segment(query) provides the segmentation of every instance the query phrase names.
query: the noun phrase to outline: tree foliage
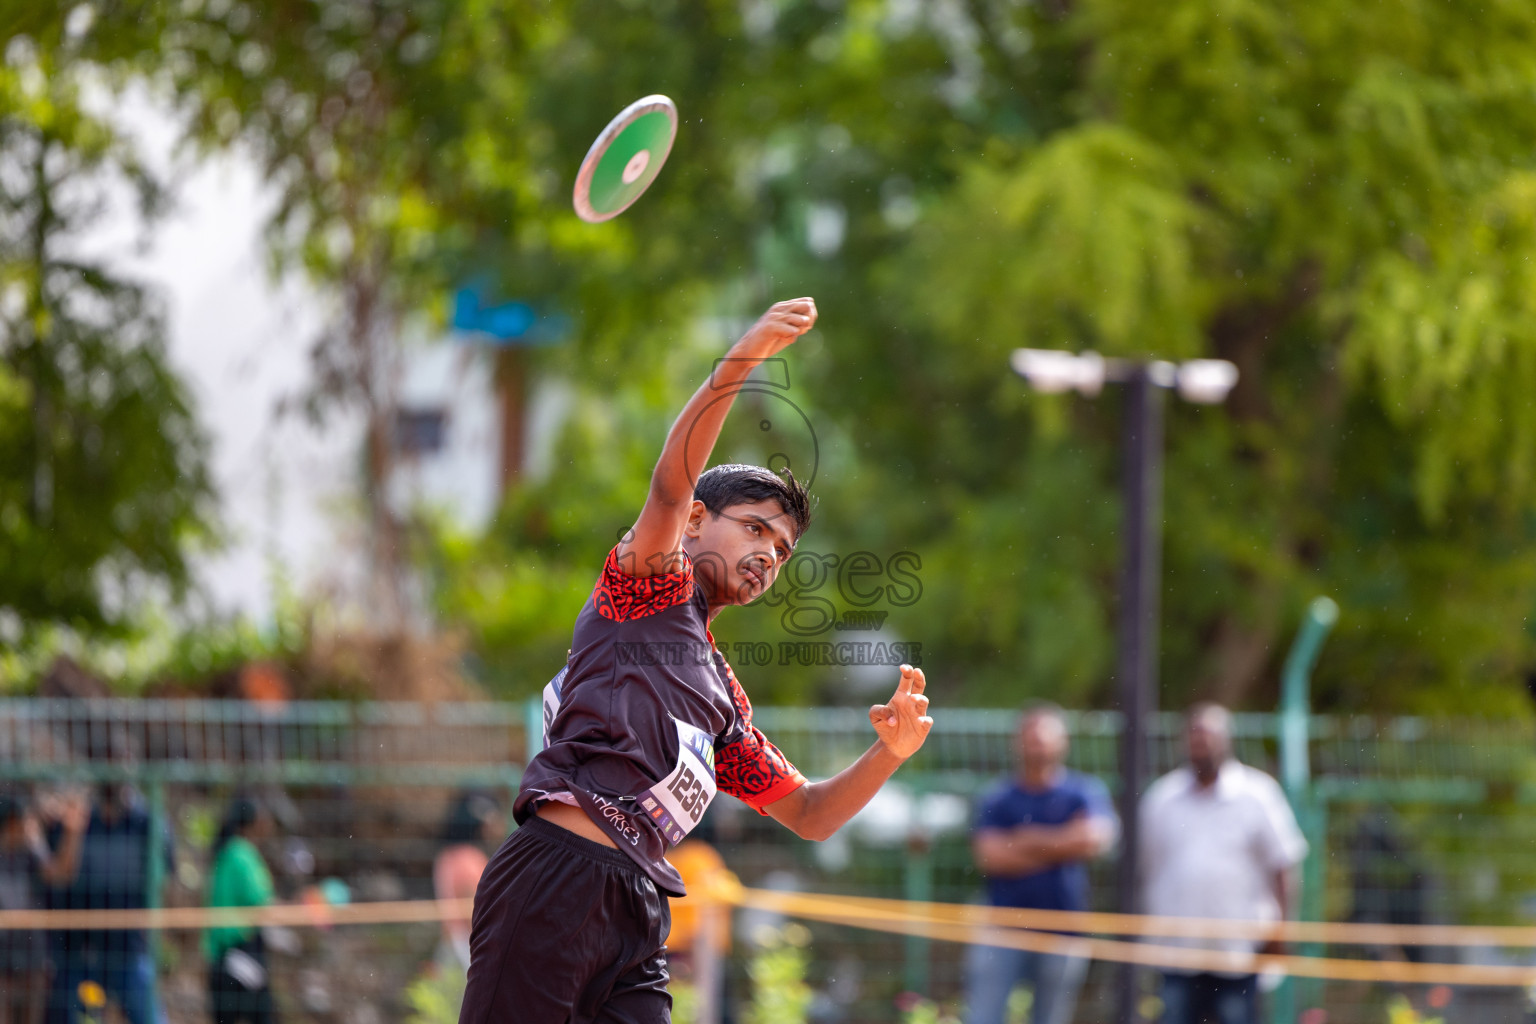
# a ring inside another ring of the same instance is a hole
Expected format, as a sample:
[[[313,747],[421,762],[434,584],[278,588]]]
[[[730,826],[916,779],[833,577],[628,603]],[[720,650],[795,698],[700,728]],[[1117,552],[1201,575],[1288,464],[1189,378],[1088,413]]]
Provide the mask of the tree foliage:
[[[504,248],[486,250],[511,287],[577,312],[581,336],[542,367],[575,380],[579,398],[555,477],[514,495],[491,538],[450,549],[440,595],[449,616],[471,622],[510,686],[533,688],[557,659],[559,643],[536,641],[573,612],[613,526],[632,516],[667,415],[729,337],[689,332],[700,313],[741,317],[774,295],[814,293],[824,309],[820,335],[792,352],[796,397],[821,439],[823,511],[806,547],[823,552],[914,550],[922,557],[923,600],[892,612],[884,629],[916,640],[954,698],[988,704],[1035,692],[1081,703],[1108,699],[1117,546],[1117,402],[1034,397],[1005,368],[1019,344],[1174,358],[1213,355],[1237,362],[1243,379],[1224,409],[1169,406],[1163,670],[1165,702],[1205,695],[1263,707],[1299,612],[1318,591],[1338,597],[1345,617],[1320,671],[1320,701],[1348,708],[1523,710],[1525,677],[1536,663],[1532,464],[1536,337],[1529,297],[1533,11],[1501,3],[1476,20],[1446,4],[1410,2],[1303,11],[1261,0],[1150,7],[1111,0],[1055,5],[976,0],[963,5],[673,4],[648,17],[602,17],[582,2],[548,5],[517,61],[488,73],[518,77],[521,118],[511,140],[544,201],[518,208]],[[653,192],[617,223],[591,229],[572,222],[562,192],[593,129],[631,96],[658,90],[678,97],[685,119],[673,160]],[[780,696],[824,697],[844,673],[775,665],[742,671]],[[730,634],[782,640],[781,605],[736,613]],[[844,229],[834,243],[814,237],[813,219],[830,214]]]
[[[932,667],[963,699],[989,703],[1030,692],[1102,701],[1109,679],[1116,542],[1116,403],[1031,397],[1005,370],[1008,350],[1022,344],[1174,358],[1212,354],[1238,363],[1243,381],[1224,410],[1170,407],[1163,677],[1170,704],[1201,694],[1264,705],[1299,609],[1317,591],[1339,597],[1345,618],[1319,674],[1322,702],[1347,707],[1519,709],[1536,654],[1531,455],[1536,378],[1529,195],[1533,11],[1499,3],[1475,20],[1447,4],[1408,2],[1303,11],[1259,0],[1152,7],[1108,0],[1059,5],[975,1],[967,5],[788,4],[747,8],[743,17],[703,4],[667,48],[712,47],[724,60],[691,62],[693,77],[672,76],[600,20],[571,16],[561,46],[611,54],[606,85],[673,92],[689,114],[669,177],[618,228],[640,282],[655,288],[663,263],[640,246],[702,251],[694,269],[742,311],[771,292],[816,294],[824,307],[822,340],[797,353],[805,397],[836,470],[819,481],[825,500],[813,543],[832,550],[912,548],[924,557],[924,601],[893,612],[890,627],[925,641]],[[845,240],[830,253],[810,245],[807,216],[820,206],[845,217]],[[558,92],[561,77],[535,61],[524,65],[533,92]],[[774,637],[775,616],[767,609],[744,612],[742,630]],[[513,504],[501,535],[539,550]],[[804,673],[770,671],[766,678],[791,692]],[[590,364],[609,353],[590,343],[573,351]],[[660,358],[637,339],[632,367]],[[646,71],[629,86],[630,60]]]
[[[1302,9],[1268,0],[903,2],[774,0],[372,2],[211,0],[155,6],[153,77],[172,91],[202,144],[252,146],[283,198],[271,230],[273,253],[336,289],[343,339],[388,334],[472,273],[575,324],[569,343],[534,356],[539,379],[565,388],[568,410],[548,475],[521,483],[486,537],[441,532],[424,553],[444,619],[470,627],[487,674],[508,693],[531,692],[552,672],[603,552],[636,512],[667,421],[743,321],[774,297],[815,294],[823,326],[789,353],[790,399],[814,430],[821,511],[803,554],[919,557],[920,600],[890,607],[880,635],[915,641],[951,700],[990,704],[1043,693],[1077,704],[1109,699],[1117,548],[1118,400],[1033,396],[1006,366],[1020,344],[1177,359],[1207,354],[1235,361],[1243,378],[1223,409],[1169,404],[1162,676],[1168,705],[1200,694],[1263,707],[1299,612],[1318,591],[1337,597],[1344,615],[1319,671],[1320,702],[1345,708],[1524,708],[1524,679],[1536,664],[1536,478],[1536,312],[1531,279],[1536,8],[1497,0],[1475,16],[1438,0]],[[567,200],[578,159],[613,111],[652,91],[675,97],[684,121],[663,177],[623,218],[593,227],[576,220]],[[760,699],[833,697],[856,672],[776,663],[739,668]],[[786,641],[783,594],[722,620],[721,639]],[[773,395],[745,397],[719,454],[760,454]],[[829,585],[837,613],[858,608]]]
[[[33,33],[9,35],[0,72],[0,567],[0,606],[12,634],[52,623],[90,630],[124,622],[147,584],[179,592],[187,585],[189,552],[209,528],[205,446],[186,392],[166,361],[164,325],[153,297],[100,261],[80,254],[80,236],[114,199],[130,196],[148,218],[163,206],[163,191],[125,140],[82,102],[84,68],[104,74],[116,65],[111,52],[89,52],[87,20],[34,9],[16,21]]]

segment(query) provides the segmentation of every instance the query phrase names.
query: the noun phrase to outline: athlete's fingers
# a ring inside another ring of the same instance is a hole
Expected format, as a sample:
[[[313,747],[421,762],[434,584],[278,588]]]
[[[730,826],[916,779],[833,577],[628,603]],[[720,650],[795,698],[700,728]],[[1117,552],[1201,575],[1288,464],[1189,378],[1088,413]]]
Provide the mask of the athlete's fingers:
[[[814,324],[814,317],[802,314],[788,313],[778,313],[769,319],[769,325],[789,334],[798,335],[806,333]]]
[[[798,315],[808,315],[814,317],[816,310],[814,300],[808,297],[783,301],[775,304],[769,309],[770,314],[779,313],[790,313]]]
[[[899,728],[906,730],[920,730],[919,721],[926,709],[917,703],[918,699],[907,695],[900,695],[892,700],[890,706],[899,717]]]
[[[919,694],[913,694],[911,698],[912,703],[919,714],[925,714],[928,708],[930,701],[925,695]]]
[[[807,331],[815,324],[818,313],[813,299],[805,298],[782,304],[783,310],[776,309],[786,320],[786,322],[794,326],[802,332]]]
[[[921,694],[925,691],[926,681],[923,671],[919,668],[914,667],[912,670],[912,683],[911,692],[915,694]]]
[[[816,319],[816,313],[814,301],[808,298],[802,298],[778,302],[772,305],[759,320],[757,327],[775,334],[787,334],[792,338],[800,336],[810,330]]]
[[[872,706],[869,710],[870,723],[878,729],[882,726],[895,726],[898,721],[898,714],[891,705],[878,704]]]
[[[916,678],[915,674],[917,670],[909,665],[904,664],[900,666],[900,675],[897,690],[897,694],[907,694],[912,692]]]

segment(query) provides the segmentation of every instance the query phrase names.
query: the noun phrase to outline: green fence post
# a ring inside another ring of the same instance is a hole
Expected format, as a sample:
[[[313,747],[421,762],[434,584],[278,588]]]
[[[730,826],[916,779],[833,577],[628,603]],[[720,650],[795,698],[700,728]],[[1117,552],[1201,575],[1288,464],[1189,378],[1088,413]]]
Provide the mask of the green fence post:
[[[1302,824],[1311,852],[1304,866],[1302,885],[1300,916],[1303,920],[1322,921],[1325,913],[1326,849],[1329,809],[1325,800],[1314,794],[1308,802]],[[1321,1004],[1321,987],[1323,983],[1320,979],[1299,979],[1291,981],[1297,992],[1297,1000],[1303,1010]],[[1306,943],[1299,952],[1307,956],[1322,955],[1323,946],[1319,943]]]
[[[525,700],[523,711],[525,738],[526,761],[524,767],[543,749],[544,725],[544,714],[542,696],[536,695]],[[519,793],[522,771],[509,772],[507,815],[507,825],[509,832],[517,827],[511,813]]]
[[[932,902],[933,856],[931,838],[920,827],[908,840],[903,885],[905,899],[910,902]],[[908,935],[905,939],[905,987],[909,991],[926,997],[929,993],[930,940],[924,936]]]
[[[167,852],[165,841],[167,823],[165,789],[164,781],[156,776],[148,779],[149,827],[146,856],[148,862],[145,867],[146,903],[149,909],[160,909],[163,904],[162,891],[166,876],[165,863]],[[158,975],[162,950],[161,929],[153,928],[148,931],[149,955],[155,970]],[[152,988],[152,993],[158,993],[158,984]]]
[[[1281,780],[1288,797],[1295,799],[1306,793],[1310,786],[1308,731],[1310,712],[1310,676],[1322,644],[1337,619],[1338,607],[1330,598],[1320,596],[1309,605],[1303,624],[1288,654],[1282,673],[1281,732]]]
[[[1312,793],[1309,756],[1310,676],[1323,642],[1338,617],[1338,605],[1326,596],[1312,601],[1297,636],[1290,649],[1282,671],[1282,694],[1280,724],[1280,761],[1282,784],[1309,844],[1309,854],[1302,871],[1302,896],[1298,910],[1302,919],[1319,920],[1325,836],[1317,824],[1322,820]],[[1298,980],[1286,978],[1271,999],[1272,1024],[1296,1024],[1298,1008]],[[1315,947],[1309,945],[1304,951],[1315,953]]]
[[[543,749],[543,740],[544,726],[542,696],[532,696],[524,702],[525,747],[529,761]]]

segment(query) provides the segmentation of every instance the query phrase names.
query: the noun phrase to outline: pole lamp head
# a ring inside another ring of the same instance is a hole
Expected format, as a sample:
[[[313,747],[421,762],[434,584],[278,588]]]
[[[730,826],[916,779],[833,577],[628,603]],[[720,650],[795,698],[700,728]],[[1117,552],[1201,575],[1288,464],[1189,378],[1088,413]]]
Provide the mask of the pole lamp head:
[[[1102,356],[1092,351],[1079,354],[1058,350],[1043,350],[1020,348],[1013,351],[1010,362],[1015,372],[1026,379],[1034,390],[1043,393],[1057,393],[1075,390],[1084,395],[1093,396],[1100,392],[1106,377],[1106,364]]]
[[[1197,359],[1184,362],[1177,368],[1176,387],[1183,400],[1199,404],[1218,404],[1224,401],[1238,380],[1238,368],[1227,360]]]

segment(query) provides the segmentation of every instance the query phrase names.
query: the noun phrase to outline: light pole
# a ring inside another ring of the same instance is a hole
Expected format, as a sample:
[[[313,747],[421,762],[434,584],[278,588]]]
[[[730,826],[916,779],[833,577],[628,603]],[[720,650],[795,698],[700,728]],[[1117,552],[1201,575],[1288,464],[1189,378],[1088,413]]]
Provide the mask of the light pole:
[[[1173,388],[1187,401],[1202,404],[1222,403],[1238,379],[1237,367],[1223,360],[1193,360],[1182,363],[1108,359],[1090,351],[1080,354],[1052,350],[1015,349],[1011,365],[1036,391],[1049,393],[1073,390],[1095,397],[1106,382],[1125,385],[1127,402],[1122,427],[1122,554],[1117,632],[1118,703],[1122,716],[1120,750],[1122,839],[1117,875],[1119,912],[1135,913],[1139,850],[1138,803],[1148,766],[1145,721],[1157,708],[1157,641],[1162,513],[1163,390]],[[1135,966],[1126,963],[1121,970],[1118,1022],[1129,1024],[1137,1019]]]

